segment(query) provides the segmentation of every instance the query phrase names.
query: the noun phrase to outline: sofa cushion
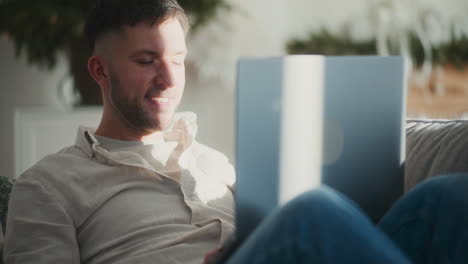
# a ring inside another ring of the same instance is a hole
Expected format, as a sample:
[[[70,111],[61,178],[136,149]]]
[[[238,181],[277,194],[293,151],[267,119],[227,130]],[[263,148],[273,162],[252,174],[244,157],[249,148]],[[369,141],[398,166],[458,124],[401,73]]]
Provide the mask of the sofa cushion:
[[[5,232],[5,228],[8,209],[8,204],[11,190],[12,190],[15,180],[11,178],[3,176],[0,176],[0,222],[3,234]]]
[[[405,192],[426,178],[449,173],[468,172],[468,120],[437,120],[416,119],[412,120],[407,120],[406,129],[406,151],[405,174]]]

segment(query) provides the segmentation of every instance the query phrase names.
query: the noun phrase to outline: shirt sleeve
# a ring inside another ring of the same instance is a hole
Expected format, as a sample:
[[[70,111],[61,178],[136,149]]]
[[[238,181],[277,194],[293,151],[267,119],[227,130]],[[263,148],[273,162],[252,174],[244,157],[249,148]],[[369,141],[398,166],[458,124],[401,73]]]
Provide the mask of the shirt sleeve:
[[[47,263],[80,263],[80,258],[79,251],[76,239],[76,231],[72,221],[65,211],[61,203],[38,181],[30,177],[26,179],[19,179],[16,183],[12,191],[9,206],[5,239],[4,256],[5,263],[34,263],[38,264]]]

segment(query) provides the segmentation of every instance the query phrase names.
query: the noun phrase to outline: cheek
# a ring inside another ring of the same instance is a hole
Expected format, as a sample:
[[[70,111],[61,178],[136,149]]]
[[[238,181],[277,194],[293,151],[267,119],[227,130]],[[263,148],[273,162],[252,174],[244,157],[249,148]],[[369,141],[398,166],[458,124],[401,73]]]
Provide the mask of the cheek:
[[[151,85],[152,76],[150,75],[140,71],[129,72],[125,74],[124,75],[122,79],[123,83],[132,93],[137,94],[142,94],[146,93],[147,88]]]
[[[115,63],[115,68],[112,73],[117,81],[118,79],[118,84],[120,87],[120,92],[125,94],[128,96],[132,96],[133,94],[137,94],[142,91],[144,86],[147,81],[147,73],[141,71],[131,64],[126,62]]]
[[[184,85],[185,87],[185,67],[180,67],[182,68],[178,69],[177,73],[178,87],[179,85],[182,89],[183,90]]]
[[[179,94],[179,98],[181,98],[184,91],[185,85],[185,72],[182,72],[178,80],[177,86]]]

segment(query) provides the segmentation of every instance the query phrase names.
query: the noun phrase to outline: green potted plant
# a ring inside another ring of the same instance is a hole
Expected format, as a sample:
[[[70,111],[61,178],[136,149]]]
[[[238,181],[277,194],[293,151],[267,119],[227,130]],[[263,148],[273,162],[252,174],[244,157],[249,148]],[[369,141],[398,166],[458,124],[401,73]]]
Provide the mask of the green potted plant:
[[[70,70],[74,80],[74,87],[79,91],[81,99],[80,105],[98,105],[102,103],[100,91],[87,72],[86,62],[90,52],[87,46],[84,34],[84,24],[88,11],[96,0],[76,0],[72,1],[52,0],[0,0],[0,31],[13,41],[17,55],[25,53],[29,63],[43,65],[51,68],[55,66],[59,54],[63,53],[69,58]],[[178,0],[179,4],[186,10],[191,20],[192,28],[191,33],[195,32],[208,21],[214,18],[220,9],[230,9],[230,5],[224,0]]]

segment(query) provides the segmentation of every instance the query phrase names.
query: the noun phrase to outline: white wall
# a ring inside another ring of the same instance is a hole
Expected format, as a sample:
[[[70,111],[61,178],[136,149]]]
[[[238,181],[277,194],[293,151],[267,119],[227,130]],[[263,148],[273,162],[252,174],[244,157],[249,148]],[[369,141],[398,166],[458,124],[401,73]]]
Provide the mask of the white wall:
[[[14,161],[13,146],[13,113],[15,108],[24,107],[50,107],[59,109],[62,108],[57,95],[58,83],[67,70],[66,65],[63,60],[59,61],[55,70],[51,71],[41,68],[28,65],[24,56],[16,58],[12,42],[7,39],[3,36],[0,36],[0,87],[1,91],[0,102],[0,117],[2,129],[0,131],[0,155],[0,175],[13,176]],[[51,141],[53,138],[53,133],[51,133]]]
[[[379,0],[230,0],[237,9],[233,14],[221,14],[222,20],[209,25],[188,41],[190,49],[186,93],[180,109],[198,112],[200,128],[198,136],[199,140],[225,153],[233,162],[234,156],[234,108],[235,66],[237,58],[247,56],[270,56],[283,55],[285,41],[290,37],[303,35],[323,25],[335,29],[342,26],[344,22],[356,17],[355,27],[359,27],[358,18],[362,19],[368,4]],[[49,71],[33,66],[28,66],[24,58],[16,59],[12,45],[8,40],[0,37],[0,85],[2,92],[0,99],[0,115],[3,127],[0,133],[1,152],[0,174],[12,175],[13,167],[13,111],[14,107],[44,106],[61,108],[56,91],[57,83],[67,70],[66,62],[62,59],[55,70]],[[467,14],[467,0],[420,0],[419,2],[432,6],[451,16]],[[412,2],[417,0],[393,0]]]

